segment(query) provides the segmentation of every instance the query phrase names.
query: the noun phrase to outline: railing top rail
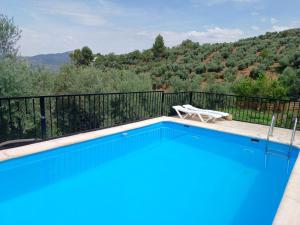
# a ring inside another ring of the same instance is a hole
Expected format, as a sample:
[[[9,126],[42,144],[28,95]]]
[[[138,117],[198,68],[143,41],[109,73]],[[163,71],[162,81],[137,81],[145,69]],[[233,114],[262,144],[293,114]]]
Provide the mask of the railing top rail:
[[[187,94],[192,92],[187,91],[185,92],[164,92],[164,94]]]
[[[95,93],[77,94],[66,94],[52,95],[48,95],[32,96],[28,96],[4,97],[0,97],[0,100],[4,100],[21,99],[28,99],[44,97],[46,98],[51,97],[63,97],[84,96],[88,96],[105,95],[122,94],[128,94],[145,93],[163,93],[163,91],[141,91],[137,92],[113,92],[99,93]]]
[[[51,98],[57,97],[61,97],[86,96],[107,95],[120,94],[124,94],[145,93],[163,93],[167,95],[180,94],[180,93],[184,94],[191,93],[195,93],[212,95],[221,96],[226,96],[240,98],[257,99],[269,101],[282,102],[291,102],[291,101],[300,103],[300,99],[280,99],[263,97],[255,96],[244,96],[231,94],[227,94],[208,92],[193,91],[175,92],[154,91],[137,91],[135,92],[116,92],[96,93],[85,93],[79,94],[81,93],[69,94],[48,95],[32,96],[21,96],[1,97],[0,95],[0,100],[7,100],[28,99],[44,97],[47,98],[53,97]]]

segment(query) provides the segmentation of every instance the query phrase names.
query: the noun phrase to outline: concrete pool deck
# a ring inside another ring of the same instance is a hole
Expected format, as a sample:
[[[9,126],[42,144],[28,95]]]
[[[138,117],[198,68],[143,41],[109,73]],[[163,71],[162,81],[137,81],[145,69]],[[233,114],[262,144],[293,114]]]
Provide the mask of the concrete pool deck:
[[[101,130],[88,132],[41,142],[19,147],[12,148],[0,151],[0,161],[3,161],[28,155],[67,145],[73,144],[112,134],[153,124],[159,122],[168,121],[180,123],[229,133],[236,134],[258,138],[265,139],[269,128],[268,126],[235,121],[218,121],[214,123],[205,123],[193,120],[189,120],[170,117],[160,117],[158,118],[150,119]],[[275,225],[300,225],[300,160],[298,157],[292,172],[283,197],[273,223]],[[274,128],[274,136],[270,138],[270,140],[286,144],[289,144],[291,136],[291,130],[279,128]],[[300,148],[300,132],[297,132],[295,137],[294,146]]]

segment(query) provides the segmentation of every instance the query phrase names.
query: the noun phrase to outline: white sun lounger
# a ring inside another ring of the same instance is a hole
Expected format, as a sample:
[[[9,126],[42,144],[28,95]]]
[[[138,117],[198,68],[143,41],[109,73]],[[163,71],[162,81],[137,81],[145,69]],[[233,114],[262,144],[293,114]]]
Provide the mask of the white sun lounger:
[[[222,117],[223,116],[212,113],[203,111],[203,112],[188,109],[181,106],[173,106],[172,108],[174,109],[180,118],[184,118],[185,119],[191,117],[197,116],[200,120],[202,122],[214,121],[214,120]],[[204,119],[203,116],[208,117]],[[183,115],[184,114],[186,115]]]
[[[197,111],[201,113],[202,112],[208,112],[213,114],[220,115],[222,117],[228,117],[231,115],[228,113],[222,112],[213,110],[201,109],[188,104],[187,105],[183,105],[183,107],[189,110],[192,110]]]

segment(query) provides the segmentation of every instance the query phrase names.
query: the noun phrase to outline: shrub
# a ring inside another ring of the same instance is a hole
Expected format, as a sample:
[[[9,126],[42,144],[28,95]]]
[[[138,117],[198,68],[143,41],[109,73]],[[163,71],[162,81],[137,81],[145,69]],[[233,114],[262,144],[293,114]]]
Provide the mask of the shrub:
[[[180,77],[172,77],[169,83],[171,88],[170,89],[171,92],[191,91],[198,91],[200,86],[200,81],[199,77],[194,77],[196,78],[184,80],[179,78]]]
[[[227,60],[225,65],[228,67],[235,67],[236,63],[237,62],[233,59],[229,59]]]
[[[207,71],[210,72],[218,72],[222,71],[223,67],[221,64],[217,64],[216,62],[212,62],[208,64],[207,67]]]
[[[223,59],[227,59],[229,57],[230,53],[227,51],[223,51],[221,54],[221,55]]]
[[[53,93],[53,83],[55,76],[53,72],[41,67],[42,68],[34,68],[24,60],[19,60],[12,58],[6,58],[0,60],[0,96],[7,97],[15,96],[38,95],[45,95]]]
[[[262,75],[262,73],[258,68],[254,68],[250,71],[250,75],[249,76],[253,79],[257,79],[258,78],[261,73]]]
[[[237,74],[236,76],[237,71],[236,70],[231,68],[227,68],[226,70],[225,68],[224,74],[224,78],[225,82],[230,82],[230,83],[236,80],[236,78]]]
[[[238,65],[238,69],[241,70],[246,69],[248,66],[248,62],[247,61],[243,61],[239,63],[241,64]]]
[[[196,74],[201,74],[206,72],[206,66],[203,64],[199,64],[196,68],[195,70]]]
[[[184,80],[188,78],[188,72],[184,70],[178,70],[176,73],[176,74],[179,78]]]
[[[300,97],[300,72],[299,70],[297,71],[294,69],[290,67],[287,67],[280,76],[279,79],[282,85],[286,87],[288,96],[291,98],[299,99]]]
[[[259,76],[257,80],[254,80],[249,77],[243,77],[236,81],[232,87],[232,90],[235,94],[245,96],[254,96],[263,97],[280,98],[284,97],[286,94],[286,89],[285,87],[281,85],[281,83],[276,80],[271,80],[273,79],[268,78],[262,74],[262,75]]]

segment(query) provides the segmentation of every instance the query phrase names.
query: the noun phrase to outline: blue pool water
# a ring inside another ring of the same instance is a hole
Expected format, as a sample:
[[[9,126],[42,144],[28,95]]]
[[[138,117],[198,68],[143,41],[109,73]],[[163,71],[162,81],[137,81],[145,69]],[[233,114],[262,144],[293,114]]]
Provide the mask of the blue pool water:
[[[248,137],[234,135],[167,122],[163,122],[142,128],[60,148],[54,150],[0,163],[0,225],[195,225],[225,225],[229,224],[244,225],[266,225],[271,224],[279,204],[291,170],[299,151],[294,148],[290,166],[287,173],[287,159],[276,156],[269,156],[266,167],[264,153],[265,142],[254,140]],[[288,146],[271,143],[271,148],[286,152]]]

